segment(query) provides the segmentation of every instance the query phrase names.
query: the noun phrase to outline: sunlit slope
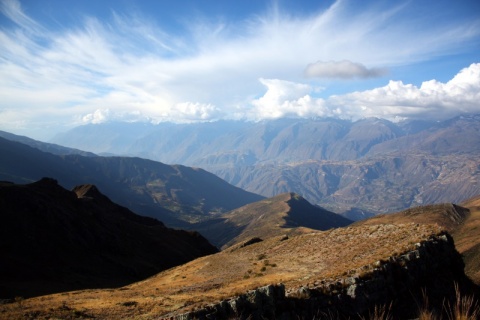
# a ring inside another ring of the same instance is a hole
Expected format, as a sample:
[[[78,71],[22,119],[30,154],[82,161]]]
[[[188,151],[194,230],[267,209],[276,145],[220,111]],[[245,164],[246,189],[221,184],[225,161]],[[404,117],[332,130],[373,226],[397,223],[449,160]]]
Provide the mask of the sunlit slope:
[[[62,306],[68,306],[69,310],[83,310],[87,315],[102,318],[111,318],[156,317],[172,312],[181,313],[243,293],[250,289],[269,284],[284,283],[288,290],[330,279],[351,275],[360,274],[366,270],[363,266],[373,265],[375,262],[414,248],[416,243],[428,239],[430,235],[438,233],[440,229],[430,225],[402,224],[404,225],[378,225],[340,228],[322,232],[316,232],[287,238],[279,236],[247,246],[228,249],[216,254],[197,259],[184,265],[162,272],[151,278],[116,290],[91,290],[24,300],[23,305],[32,311],[37,311],[37,317],[59,316],[64,315]],[[7,312],[17,313],[15,306],[7,306]]]

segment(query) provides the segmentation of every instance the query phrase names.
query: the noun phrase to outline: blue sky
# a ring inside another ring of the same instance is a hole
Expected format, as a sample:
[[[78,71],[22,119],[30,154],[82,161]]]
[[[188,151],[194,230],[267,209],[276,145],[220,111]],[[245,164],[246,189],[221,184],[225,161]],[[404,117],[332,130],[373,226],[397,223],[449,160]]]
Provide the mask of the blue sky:
[[[409,1],[215,1],[211,0],[169,1],[118,1],[0,0],[0,129],[44,140],[77,125],[110,121],[192,122],[231,119],[259,120],[286,117],[336,117],[354,120],[365,117],[379,117],[392,120],[429,118],[439,120],[465,113],[480,113],[480,1],[413,0]]]

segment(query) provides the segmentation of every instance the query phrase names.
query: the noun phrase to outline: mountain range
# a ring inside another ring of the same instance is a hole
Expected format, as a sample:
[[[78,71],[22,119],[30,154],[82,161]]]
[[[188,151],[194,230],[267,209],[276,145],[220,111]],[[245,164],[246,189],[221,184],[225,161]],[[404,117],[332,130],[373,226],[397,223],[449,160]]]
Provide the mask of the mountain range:
[[[446,202],[459,202],[480,193],[480,173],[478,160],[480,153],[480,115],[461,116],[444,121],[407,121],[395,123],[382,119],[372,118],[359,120],[354,122],[335,119],[285,119],[257,122],[224,121],[190,124],[161,123],[157,125],[142,123],[106,123],[81,126],[56,136],[51,142],[100,154],[111,154],[137,156],[167,163],[200,167],[217,175],[228,182],[245,190],[269,197],[288,192],[295,192],[311,202],[353,219],[359,219],[387,211],[392,212],[423,204]]]
[[[278,234],[296,233],[303,228],[322,230],[346,225],[352,222],[336,214],[311,204],[299,195],[290,193],[263,200],[261,196],[246,192],[203,170],[176,165],[172,166],[149,160],[127,157],[119,157],[85,156],[77,154],[65,148],[66,155],[58,155],[32,148],[22,142],[0,139],[0,150],[4,150],[4,156],[0,158],[0,179],[21,183],[29,182],[43,176],[55,177],[66,188],[72,189],[76,182],[96,185],[115,201],[142,215],[154,217],[173,227],[199,231],[212,243],[218,247],[229,246],[252,237],[262,237]],[[38,142],[34,145],[42,147],[42,143]]]

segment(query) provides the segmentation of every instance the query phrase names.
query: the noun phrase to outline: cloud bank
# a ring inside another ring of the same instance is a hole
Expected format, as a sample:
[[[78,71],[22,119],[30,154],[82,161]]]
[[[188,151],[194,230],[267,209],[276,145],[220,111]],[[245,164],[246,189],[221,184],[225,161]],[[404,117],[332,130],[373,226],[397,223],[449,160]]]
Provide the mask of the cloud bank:
[[[420,119],[424,118],[442,120],[459,114],[480,113],[480,62],[463,69],[450,81],[443,83],[433,80],[423,82],[420,87],[410,84],[405,84],[400,81],[391,81],[385,86],[369,90],[341,95],[330,96],[326,99],[312,97],[312,88],[301,84],[271,79],[259,79],[267,88],[266,94],[252,102],[253,108],[249,110],[248,117],[252,119],[277,118],[290,116],[301,117],[336,117],[355,120],[366,117],[377,117],[396,121],[404,119]]]
[[[331,116],[356,118],[368,116],[393,117],[419,117],[432,114],[438,117],[461,112],[478,112],[478,95],[472,88],[478,88],[478,63],[463,70],[450,82],[427,81],[419,87],[392,80],[384,87],[342,95],[322,96],[321,87],[335,85],[328,80],[357,81],[386,75],[385,70],[461,51],[480,36],[480,20],[445,21],[434,14],[415,21],[410,15],[417,2],[392,6],[373,2],[357,7],[355,1],[336,1],[329,7],[307,15],[296,15],[284,12],[279,8],[231,22],[227,20],[184,19],[184,29],[169,34],[156,20],[115,10],[107,20],[85,15],[76,26],[53,29],[38,19],[31,18],[18,0],[3,0],[0,9],[5,23],[0,23],[0,129],[14,131],[36,128],[47,133],[80,124],[113,120],[132,121],[211,121],[223,118],[258,120],[290,116],[306,117]]]

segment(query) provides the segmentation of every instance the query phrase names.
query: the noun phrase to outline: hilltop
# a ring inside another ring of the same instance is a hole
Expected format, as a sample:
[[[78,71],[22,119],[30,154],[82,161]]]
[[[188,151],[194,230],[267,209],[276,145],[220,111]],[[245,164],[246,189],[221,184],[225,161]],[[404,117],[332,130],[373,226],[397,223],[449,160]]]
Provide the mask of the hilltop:
[[[226,213],[207,221],[197,224],[191,226],[191,228],[200,232],[215,245],[224,248],[246,241],[257,238],[256,241],[282,235],[289,236],[310,232],[317,230],[327,230],[333,228],[346,226],[352,222],[344,217],[311,204],[302,197],[294,193],[285,193],[277,196],[252,203]]]
[[[26,297],[86,288],[117,287],[140,280],[166,269],[182,264],[199,257],[217,252],[217,249],[198,233],[169,229],[156,219],[137,215],[126,208],[113,203],[93,185],[80,185],[70,192],[59,185],[56,180],[45,178],[37,182],[23,185],[4,182],[0,183],[0,240],[2,252],[2,271],[0,275],[0,298]]]

